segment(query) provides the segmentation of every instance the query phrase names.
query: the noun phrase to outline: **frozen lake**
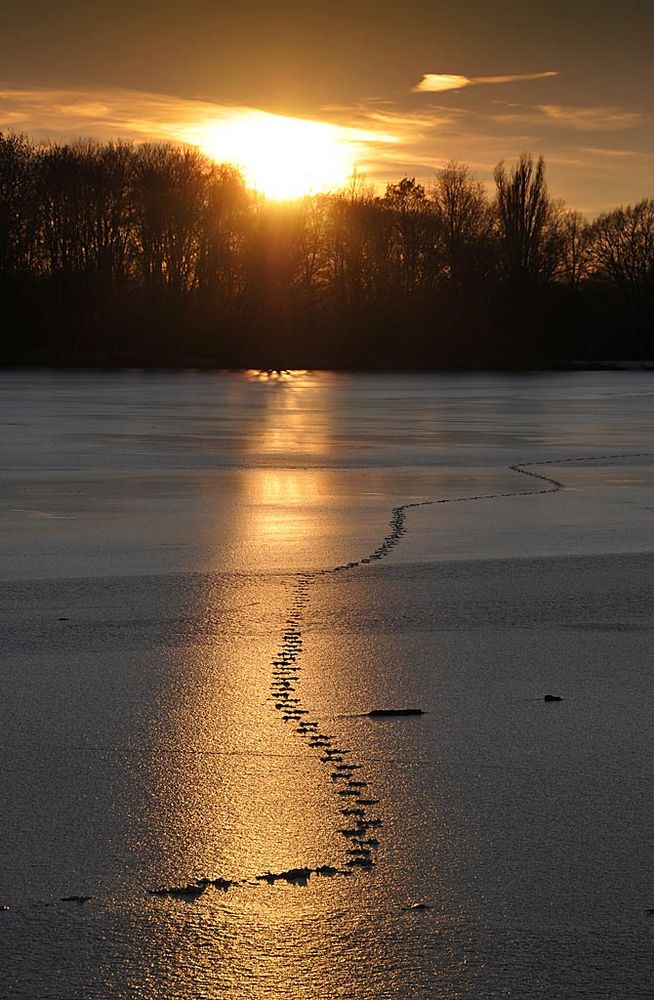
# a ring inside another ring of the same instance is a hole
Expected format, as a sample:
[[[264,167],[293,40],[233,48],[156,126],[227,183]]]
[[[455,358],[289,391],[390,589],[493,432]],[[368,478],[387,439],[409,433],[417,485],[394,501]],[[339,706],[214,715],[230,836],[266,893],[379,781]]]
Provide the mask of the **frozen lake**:
[[[2,660],[0,803],[0,997],[22,998],[237,998],[313,1000],[649,999],[654,991],[653,759],[654,373],[368,376],[299,373],[284,379],[209,373],[3,373],[0,513]],[[151,895],[150,888],[182,888],[202,878],[229,880],[196,896]],[[420,707],[423,716],[374,720],[363,713],[389,707]],[[259,878],[305,868],[305,876]]]

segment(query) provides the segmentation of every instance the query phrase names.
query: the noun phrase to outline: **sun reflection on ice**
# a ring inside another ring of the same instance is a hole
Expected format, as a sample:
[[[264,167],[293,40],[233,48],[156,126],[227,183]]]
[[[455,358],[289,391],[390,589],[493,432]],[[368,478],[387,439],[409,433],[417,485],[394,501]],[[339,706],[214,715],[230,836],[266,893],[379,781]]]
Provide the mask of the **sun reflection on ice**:
[[[333,449],[331,411],[326,404],[326,394],[329,390],[322,377],[309,379],[306,370],[252,370],[245,376],[260,383],[266,399],[260,421],[253,429],[248,450],[256,459],[256,467],[248,472],[247,493],[250,522],[249,533],[261,547],[270,549],[269,556],[279,555],[279,565],[303,565],[307,555],[324,533],[321,528],[325,504],[330,492],[329,475],[324,468]]]
[[[333,411],[333,401],[330,395],[328,381],[322,376],[313,379],[306,370],[291,370],[265,369],[261,370],[251,370],[245,373],[247,378],[279,388],[280,392],[271,392],[266,395],[263,419],[253,430],[248,450],[252,454],[277,458],[291,466],[313,460],[317,457],[325,458],[333,449],[332,433]],[[278,466],[278,471],[284,470]]]
[[[285,381],[298,378],[309,374],[308,369],[272,369],[247,369],[244,373],[250,380],[275,381]]]

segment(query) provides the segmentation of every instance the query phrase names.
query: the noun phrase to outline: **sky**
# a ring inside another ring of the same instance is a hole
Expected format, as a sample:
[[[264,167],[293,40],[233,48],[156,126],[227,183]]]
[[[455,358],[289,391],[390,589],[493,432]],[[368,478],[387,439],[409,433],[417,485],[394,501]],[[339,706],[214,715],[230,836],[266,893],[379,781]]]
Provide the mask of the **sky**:
[[[490,185],[494,166],[502,158],[512,163],[522,151],[544,154],[551,193],[589,215],[654,194],[654,5],[630,0],[618,4],[597,0],[532,0],[528,3],[426,0],[399,3],[290,0],[280,4],[246,1],[234,4],[205,0],[169,3],[164,0],[58,0],[5,0],[0,37],[0,131],[20,131],[36,138],[173,139],[202,142],[213,123],[230,122],[250,109],[330,123],[355,151],[358,169],[379,188],[408,174],[427,184],[450,159],[468,163],[479,179]],[[220,134],[213,133],[212,153],[220,158]]]

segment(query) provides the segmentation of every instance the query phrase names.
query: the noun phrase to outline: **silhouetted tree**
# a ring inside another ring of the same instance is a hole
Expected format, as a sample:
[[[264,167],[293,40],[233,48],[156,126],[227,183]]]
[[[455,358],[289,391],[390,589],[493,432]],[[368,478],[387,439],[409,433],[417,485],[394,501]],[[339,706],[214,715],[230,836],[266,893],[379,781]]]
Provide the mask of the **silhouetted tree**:
[[[205,201],[205,187],[208,164],[205,158],[196,149],[147,144],[137,151],[134,186],[135,202],[135,235],[139,251],[137,259],[145,281],[149,286],[164,285],[175,293],[187,291],[196,285],[198,277],[197,269],[199,246],[199,232],[202,221]]]
[[[246,236],[252,200],[246,189],[242,176],[230,165],[211,164],[207,166],[201,181],[203,192],[199,222],[196,273],[197,284],[201,291],[211,297],[214,304],[232,315],[243,292],[243,270]]]
[[[392,215],[392,238],[389,259],[393,272],[403,291],[408,293],[428,283],[432,276],[432,269],[434,245],[434,232],[433,217],[424,186],[416,182],[415,178],[404,178],[399,183],[387,185],[383,205]]]
[[[441,272],[456,290],[463,291],[468,290],[489,275],[493,265],[492,243],[494,233],[495,217],[483,186],[473,178],[465,165],[451,162],[437,176],[431,199],[435,215],[439,257],[441,264]]]
[[[622,207],[600,215],[590,229],[590,248],[595,276],[613,285],[629,303],[639,303],[646,299],[650,299],[654,290],[654,200],[646,199],[633,206]]]
[[[326,260],[330,290],[336,301],[346,307],[357,308],[366,300],[374,284],[374,272],[379,266],[379,254],[372,251],[376,243],[376,200],[373,192],[360,176],[354,175],[346,190],[331,200],[327,233]]]
[[[541,156],[535,163],[531,155],[522,154],[513,170],[507,170],[504,162],[500,162],[495,170],[501,261],[505,277],[510,284],[521,287],[548,281],[556,270],[560,246],[559,209],[549,196],[544,175],[544,162]]]
[[[26,138],[18,135],[3,135],[0,131],[0,275],[27,271],[33,264],[33,235],[35,228],[33,216],[33,176],[34,150]]]
[[[560,250],[558,275],[563,282],[571,288],[577,290],[582,282],[589,276],[591,263],[591,232],[590,227],[582,214],[577,211],[565,211],[560,218]]]
[[[53,144],[39,151],[36,162],[35,177],[36,200],[38,204],[43,265],[49,275],[67,277],[81,273],[86,269],[88,252],[87,213],[88,192],[86,183],[89,170],[86,155],[90,147]]]

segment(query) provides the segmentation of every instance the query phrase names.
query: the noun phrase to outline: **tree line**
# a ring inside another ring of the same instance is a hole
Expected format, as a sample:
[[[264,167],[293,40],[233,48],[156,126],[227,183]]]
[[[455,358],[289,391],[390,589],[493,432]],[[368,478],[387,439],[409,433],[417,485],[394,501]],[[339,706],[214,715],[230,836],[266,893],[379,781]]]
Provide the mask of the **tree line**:
[[[524,153],[514,165],[497,164],[492,194],[461,164],[453,162],[437,173],[429,189],[407,176],[378,196],[355,174],[344,190],[284,204],[267,202],[248,189],[236,168],[210,160],[194,148],[165,144],[94,143],[37,144],[17,134],[0,135],[0,280],[6,335],[2,357],[8,363],[167,364],[211,364],[236,367],[505,367],[609,359],[651,359],[654,318],[654,199],[615,209],[589,221],[549,195],[543,160]]]

